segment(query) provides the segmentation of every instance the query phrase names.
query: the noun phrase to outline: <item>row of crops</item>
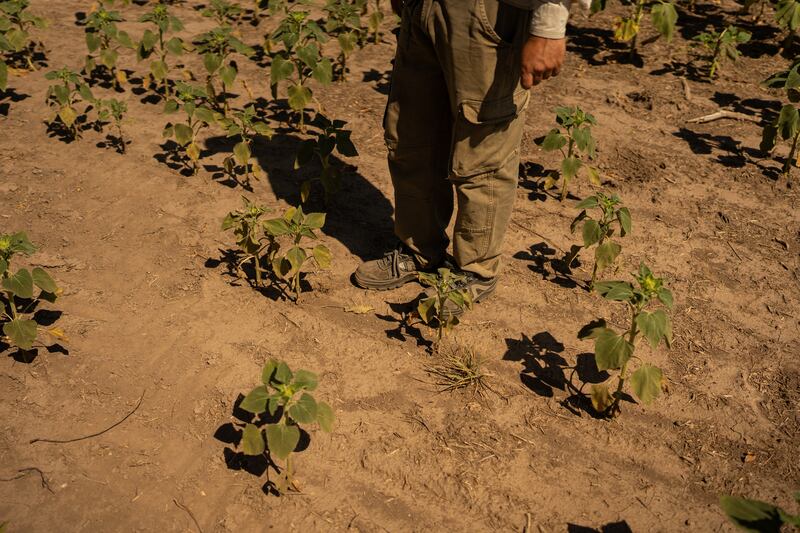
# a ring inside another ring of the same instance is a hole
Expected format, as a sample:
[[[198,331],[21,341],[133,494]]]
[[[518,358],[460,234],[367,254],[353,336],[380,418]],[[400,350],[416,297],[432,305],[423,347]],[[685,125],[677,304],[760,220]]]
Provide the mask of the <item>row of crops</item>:
[[[162,133],[169,159],[187,174],[198,175],[203,168],[203,139],[216,131],[232,141],[223,163],[224,174],[247,191],[267,176],[255,156],[258,143],[268,143],[280,127],[300,137],[294,164],[313,177],[298,182],[297,203],[275,218],[266,206],[248,198],[222,220],[222,230],[232,233],[238,248],[232,268],[255,289],[276,288],[285,300],[300,303],[306,275],[316,269],[329,269],[334,258],[318,234],[325,226],[326,212],[309,212],[308,205],[330,205],[348,175],[338,158],[358,156],[345,118],[326,115],[314,92],[347,79],[349,58],[360,49],[379,43],[394,18],[386,14],[380,0],[268,1],[239,2],[212,0],[198,10],[214,24],[209,31],[189,36],[171,1],[152,2],[98,1],[75,21],[84,31],[86,52],[81,64],[45,71],[48,21],[32,12],[27,0],[0,0],[0,92],[12,91],[16,76],[43,76],[51,83],[43,99],[51,111],[47,130],[64,141],[78,142],[89,129],[106,133],[111,147],[123,154],[132,141],[124,131],[128,109],[124,95],[136,89],[164,115]],[[642,263],[630,281],[602,279],[622,253],[622,240],[631,238],[634,217],[617,194],[604,190],[593,129],[599,126],[594,116],[579,107],[557,107],[554,127],[537,140],[543,150],[561,154],[561,165],[549,173],[542,186],[566,205],[572,181],[583,177],[596,191],[569,208],[577,211],[569,229],[578,239],[558,265],[571,277],[582,256],[591,267],[591,278],[582,281],[590,298],[594,293],[627,309],[628,320],[620,332],[599,317],[578,331],[579,338],[593,342],[596,367],[611,374],[607,382],[574,388],[603,417],[618,416],[628,389],[645,405],[663,393],[664,371],[647,360],[646,352],[671,343],[673,297],[664,280]],[[311,371],[291,369],[285,361],[270,361],[263,369],[260,382],[238,405],[253,417],[241,426],[241,451],[248,456],[268,456],[275,469],[279,493],[294,490],[292,456],[304,427],[315,424],[323,431],[333,431],[335,416],[330,405],[314,397],[319,378]],[[55,302],[61,291],[45,269],[13,268],[12,259],[36,251],[24,231],[0,235],[3,343],[28,351],[40,343],[65,341],[62,328],[38,325],[32,313],[42,301]],[[446,389],[482,386],[481,359],[468,349],[446,349],[442,341],[459,323],[448,302],[463,310],[473,307],[469,293],[458,288],[459,274],[446,268],[420,275],[420,282],[433,289],[403,321],[427,324],[431,329],[431,350],[446,362],[430,368]],[[766,0],[741,6],[741,25],[728,24],[717,16],[692,39],[693,58],[702,63],[707,81],[713,82],[728,62],[736,61],[753,36],[743,28],[755,19],[778,26],[783,51],[788,54],[800,21],[800,2],[781,0],[775,7],[774,21],[768,21]],[[768,78],[764,84],[781,90],[784,106],[776,118],[765,121],[762,149],[769,152],[783,140],[791,146],[783,168],[786,175],[794,165],[800,129],[798,61]],[[680,21],[680,12],[693,12],[695,3],[633,0],[614,24],[613,35],[635,55],[641,46],[638,37],[648,16],[659,36],[671,41]],[[800,524],[800,519],[766,504],[726,496],[721,505],[740,526],[759,520]],[[243,61],[252,61],[270,81],[271,100],[256,98],[239,69]],[[263,23],[271,28],[258,44],[245,42],[242,27],[259,28]],[[120,27],[138,21],[141,33],[134,36]],[[605,10],[605,1],[595,0],[592,12]],[[133,61],[136,71],[121,67]],[[247,98],[233,95],[239,88]]]

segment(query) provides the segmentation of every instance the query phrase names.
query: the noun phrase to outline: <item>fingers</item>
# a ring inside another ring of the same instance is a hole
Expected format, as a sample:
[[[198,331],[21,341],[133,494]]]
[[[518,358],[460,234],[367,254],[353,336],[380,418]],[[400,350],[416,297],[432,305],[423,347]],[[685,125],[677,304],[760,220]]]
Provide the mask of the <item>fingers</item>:
[[[534,76],[529,72],[523,71],[521,77],[521,84],[524,89],[529,89],[538,82],[536,82]]]

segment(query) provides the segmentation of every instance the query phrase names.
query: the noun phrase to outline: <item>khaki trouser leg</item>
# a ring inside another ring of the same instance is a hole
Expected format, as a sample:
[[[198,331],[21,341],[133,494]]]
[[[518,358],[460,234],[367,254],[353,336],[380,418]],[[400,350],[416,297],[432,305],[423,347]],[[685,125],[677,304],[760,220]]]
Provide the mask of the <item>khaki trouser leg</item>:
[[[448,243],[444,232],[452,211],[452,190],[445,177],[455,186],[458,209],[454,233],[454,257],[459,267],[483,277],[494,277],[499,271],[502,244],[512,211],[517,181],[520,143],[529,93],[520,87],[519,57],[522,43],[527,34],[528,13],[493,0],[412,0],[404,14],[386,122],[387,140],[390,150],[390,167],[396,192],[396,229],[399,237],[416,251],[432,260],[435,256],[433,249]]]
[[[447,180],[452,129],[447,85],[430,39],[418,24],[422,2],[411,0],[407,5],[403,18],[393,72],[391,89],[384,122],[386,140],[389,151],[389,168],[395,190],[395,233],[417,256],[423,264],[437,264],[444,259],[449,241],[446,230],[453,213],[453,187]]]

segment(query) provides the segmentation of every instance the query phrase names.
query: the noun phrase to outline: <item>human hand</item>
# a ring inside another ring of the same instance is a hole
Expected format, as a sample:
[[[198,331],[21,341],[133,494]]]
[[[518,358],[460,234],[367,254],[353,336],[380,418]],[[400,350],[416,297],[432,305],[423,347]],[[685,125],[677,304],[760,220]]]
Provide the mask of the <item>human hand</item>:
[[[550,39],[531,35],[523,46],[521,61],[521,83],[524,88],[528,89],[551,77],[558,74],[564,62],[566,51],[566,38]]]

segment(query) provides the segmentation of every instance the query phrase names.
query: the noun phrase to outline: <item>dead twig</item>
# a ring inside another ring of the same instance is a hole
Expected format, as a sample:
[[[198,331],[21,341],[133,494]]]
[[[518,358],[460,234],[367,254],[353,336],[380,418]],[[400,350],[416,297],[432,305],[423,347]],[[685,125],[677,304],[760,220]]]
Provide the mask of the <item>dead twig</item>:
[[[137,403],[133,409],[121,419],[107,428],[95,433],[88,435],[70,439],[58,439],[36,438],[29,441],[29,445],[38,442],[57,443],[61,444],[75,442],[84,440],[98,436],[103,434],[120,425],[136,412],[143,402],[145,391],[143,391]]]
[[[719,111],[693,119],[687,120],[687,123],[705,123],[727,118],[737,120],[744,120],[757,123],[760,123],[760,118],[744,114],[723,109],[720,109]]]
[[[187,513],[194,523],[199,533],[202,533],[202,529],[199,524],[195,516],[190,509],[177,500],[178,499],[173,498],[173,501],[176,506]]]
[[[35,472],[39,474],[42,487],[47,489],[49,492],[54,494],[54,492],[50,486],[43,472],[39,468],[35,467],[27,467],[18,469],[18,475],[8,478],[0,478],[0,481],[6,481],[4,482],[13,481],[19,479],[26,476],[32,472]]]
[[[681,78],[681,82],[683,87],[685,98],[688,102],[692,100],[692,95],[690,86],[687,79],[685,78]]]

